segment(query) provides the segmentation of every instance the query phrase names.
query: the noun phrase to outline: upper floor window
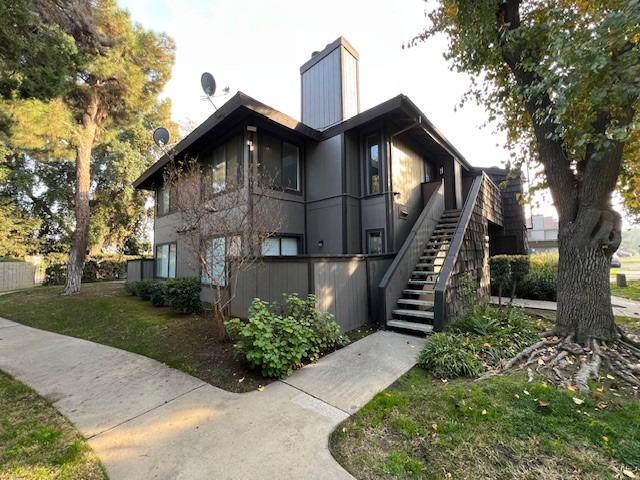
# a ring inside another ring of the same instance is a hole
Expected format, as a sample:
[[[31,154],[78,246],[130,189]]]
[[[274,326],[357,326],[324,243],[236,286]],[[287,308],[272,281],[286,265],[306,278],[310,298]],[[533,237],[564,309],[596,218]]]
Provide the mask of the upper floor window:
[[[166,243],[168,244],[156,245],[156,276],[160,278],[176,278],[176,243]]]
[[[261,251],[263,256],[294,256],[299,255],[299,239],[296,237],[271,237],[263,240]]]
[[[213,151],[211,163],[211,188],[214,194],[224,191],[228,186],[232,187],[241,186],[243,177],[242,166],[242,158],[241,135],[239,134],[233,137],[223,144],[219,146]]]
[[[260,137],[260,158],[261,172],[263,184],[267,184],[272,188],[277,190],[300,191],[300,154],[299,147],[270,135],[262,134]]]
[[[381,179],[380,156],[380,148],[379,135],[375,134],[367,137],[366,142],[367,193],[372,194],[376,194],[381,192]]]
[[[157,215],[159,216],[168,214],[170,211],[170,189],[167,185],[157,190],[156,195],[156,207]]]

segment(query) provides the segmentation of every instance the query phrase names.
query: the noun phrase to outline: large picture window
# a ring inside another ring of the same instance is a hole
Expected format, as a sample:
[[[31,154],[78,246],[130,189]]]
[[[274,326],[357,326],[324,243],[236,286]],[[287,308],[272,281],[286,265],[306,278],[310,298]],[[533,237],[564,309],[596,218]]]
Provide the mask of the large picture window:
[[[370,194],[377,194],[381,192],[381,171],[379,134],[375,134],[367,137],[366,142],[367,181],[367,192]]]
[[[160,216],[168,214],[170,211],[170,189],[167,187],[163,187],[158,189],[156,193],[156,207],[157,215]]]
[[[163,278],[176,278],[176,243],[166,243],[168,244],[156,245],[156,277]]]
[[[202,265],[201,282],[204,284],[210,284],[218,286],[226,286],[228,278],[228,258],[234,256],[240,255],[241,249],[241,236],[226,237],[216,237],[208,239],[206,245],[206,265]]]
[[[263,256],[294,256],[299,255],[299,239],[296,237],[271,237],[264,240],[262,244],[261,252]]]
[[[300,152],[299,147],[270,135],[266,134],[262,134],[259,141],[260,147],[260,159],[262,182],[266,185],[273,189],[297,192],[301,190],[300,169]]]
[[[239,134],[233,137],[223,144],[219,146],[213,151],[211,161],[211,191],[215,194],[223,191],[228,187],[236,187],[242,185],[243,176],[242,167],[242,158],[241,135]]]

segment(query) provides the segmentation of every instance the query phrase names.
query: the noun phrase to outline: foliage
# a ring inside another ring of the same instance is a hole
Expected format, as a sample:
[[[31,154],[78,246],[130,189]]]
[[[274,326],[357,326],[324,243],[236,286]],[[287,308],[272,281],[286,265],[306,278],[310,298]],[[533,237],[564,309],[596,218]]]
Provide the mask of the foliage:
[[[166,304],[177,312],[186,314],[199,313],[202,309],[202,304],[200,298],[200,294],[201,288],[200,279],[193,277],[188,277],[184,278],[174,278],[166,281]]]
[[[127,258],[122,256],[102,256],[100,257],[91,257],[86,261],[82,279],[83,282],[112,281],[121,279],[126,275],[127,267]],[[44,285],[59,285],[64,284],[66,278],[67,262],[66,255],[55,255],[46,259],[45,278]]]
[[[119,282],[86,284],[78,296],[61,296],[62,287],[38,287],[0,296],[0,316],[32,327],[88,340],[149,357],[225,390],[240,392],[254,390],[260,385],[265,385],[269,381],[246,367],[245,363],[235,359],[230,345],[222,345],[212,338],[210,319],[200,316],[178,315],[169,308],[156,308],[149,303],[127,294]],[[86,478],[81,475],[68,480],[80,480]],[[0,417],[8,410],[0,408]],[[4,464],[0,458],[0,471]]]
[[[0,371],[0,436],[2,444],[0,451],[0,478],[9,480],[14,479],[37,480],[51,479],[66,480],[80,479],[87,480],[102,480],[107,478],[99,460],[86,441],[70,422],[57,412],[54,407],[32,390]]]
[[[0,47],[0,67],[4,56],[18,55],[23,62],[29,50],[15,50],[20,42],[29,43],[29,35],[35,35],[34,48],[45,40],[31,24],[46,18],[45,27],[63,33],[64,41],[70,41],[75,53],[70,66],[74,72],[62,90],[52,80],[40,85],[44,93],[32,92],[22,83],[17,94],[0,103],[0,134],[0,149],[7,161],[0,172],[0,194],[15,202],[24,215],[41,220],[39,235],[48,251],[68,251],[74,226],[74,197],[75,165],[78,147],[88,144],[91,151],[91,219],[89,235],[89,251],[95,255],[108,245],[124,252],[132,238],[142,237],[148,216],[144,206],[148,194],[133,190],[132,183],[160,154],[149,133],[160,124],[166,126],[175,134],[178,128],[170,119],[170,102],[158,97],[170,75],[174,54],[173,42],[166,35],[153,33],[132,22],[127,13],[116,5],[115,1],[79,2],[72,0],[61,2],[20,0],[13,8],[23,12],[15,17],[0,16],[13,24],[4,34],[14,36],[14,31],[30,33]],[[53,76],[57,68],[47,59],[40,58],[39,65]],[[48,54],[55,55],[56,43],[43,43]],[[95,125],[87,127],[86,122],[90,117]],[[0,84],[6,72],[0,68]],[[90,115],[86,112],[97,105],[97,110]],[[25,82],[30,77],[20,76]]]
[[[489,258],[490,273],[492,286],[496,289],[501,300],[503,288],[510,286],[511,297],[514,298],[518,286],[522,284],[526,277],[529,271],[529,256],[525,255],[497,255]]]
[[[167,295],[168,287],[165,282],[158,282],[149,287],[150,295],[150,300],[152,305],[156,307],[162,307],[166,305],[168,297]]]
[[[486,305],[474,309],[448,325],[447,331],[428,337],[419,357],[418,365],[438,377],[451,378],[462,376],[477,376],[489,368],[497,365],[501,360],[512,357],[521,349],[536,342],[538,338],[539,330],[531,318],[519,309],[497,309]]]
[[[344,345],[348,341],[340,332],[340,328],[332,319],[332,315],[317,311],[313,295],[304,300],[295,295],[289,295],[286,300],[287,313],[286,314],[276,305],[271,305],[259,299],[254,299],[249,310],[249,319],[245,322],[236,318],[225,323],[226,329],[234,341],[234,348],[238,356],[246,360],[252,368],[260,369],[265,377],[282,378],[290,375],[293,369],[299,367],[305,361],[315,361],[324,353]]]
[[[138,282],[136,286],[136,295],[144,300],[150,300],[153,293],[156,289],[159,282],[156,280],[143,280]]]
[[[474,377],[480,375],[483,370],[482,365],[477,356],[473,345],[466,336],[448,333],[436,333],[428,338],[419,355],[417,364],[422,368],[429,371],[435,376],[441,378],[450,378],[462,376]]]
[[[133,296],[137,296],[137,290],[139,282],[140,281],[126,281],[124,285],[125,292],[129,295]]]
[[[518,284],[516,291],[517,297],[530,299],[556,301],[557,297],[558,253],[546,252],[535,254],[530,256],[530,269],[523,281]]]
[[[502,296],[503,289],[509,285],[511,281],[511,264],[508,256],[504,255],[500,255],[489,258],[489,261],[491,284],[497,288],[500,299]]]
[[[36,235],[38,229],[40,225],[39,219],[23,214],[17,206],[11,202],[4,202],[0,201],[0,257],[10,257],[22,259],[26,256],[36,254],[40,246],[40,242]]]

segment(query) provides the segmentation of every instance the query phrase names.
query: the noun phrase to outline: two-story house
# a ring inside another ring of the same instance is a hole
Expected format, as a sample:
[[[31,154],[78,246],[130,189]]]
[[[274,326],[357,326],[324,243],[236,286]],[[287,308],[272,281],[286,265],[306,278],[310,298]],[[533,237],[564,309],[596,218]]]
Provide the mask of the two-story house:
[[[345,330],[372,320],[406,330],[425,332],[441,326],[461,310],[458,287],[462,274],[470,273],[483,296],[488,296],[488,259],[490,243],[492,253],[513,253],[526,251],[524,216],[516,201],[502,201],[522,188],[519,180],[507,180],[511,188],[500,191],[490,176],[499,182],[507,178],[503,170],[474,168],[407,96],[399,95],[368,110],[360,111],[358,53],[342,36],[311,57],[301,68],[301,122],[239,92],[175,146],[172,157],[163,156],[136,180],[134,187],[156,192],[153,276],[160,278],[200,275],[197,263],[182,246],[176,215],[172,213],[170,191],[163,186],[163,172],[174,159],[188,156],[200,159],[217,172],[220,184],[244,181],[256,165],[269,172],[276,181],[268,193],[278,204],[283,220],[277,234],[263,243],[263,260],[250,272],[241,274],[229,313],[243,317],[253,296],[276,301],[284,293],[316,293],[319,307],[332,312]],[[511,225],[504,225],[504,218],[512,219]]]

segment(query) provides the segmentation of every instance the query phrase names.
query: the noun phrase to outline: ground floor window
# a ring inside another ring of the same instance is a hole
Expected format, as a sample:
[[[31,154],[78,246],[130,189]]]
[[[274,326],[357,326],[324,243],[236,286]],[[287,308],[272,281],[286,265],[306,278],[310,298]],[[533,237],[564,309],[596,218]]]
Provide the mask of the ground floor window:
[[[167,243],[167,244],[156,245],[156,276],[160,278],[176,278],[176,243]]]
[[[240,255],[241,249],[241,236],[233,236],[231,237],[214,237],[207,240],[205,251],[205,259],[206,265],[201,265],[201,282],[204,284],[210,284],[220,286],[226,286],[228,279],[228,264],[231,257]]]
[[[367,254],[382,254],[384,251],[384,239],[383,230],[371,230],[367,232]]]
[[[279,237],[272,237],[265,239],[262,243],[261,251],[263,256],[294,256],[299,255],[299,237],[291,237],[281,236]]]

